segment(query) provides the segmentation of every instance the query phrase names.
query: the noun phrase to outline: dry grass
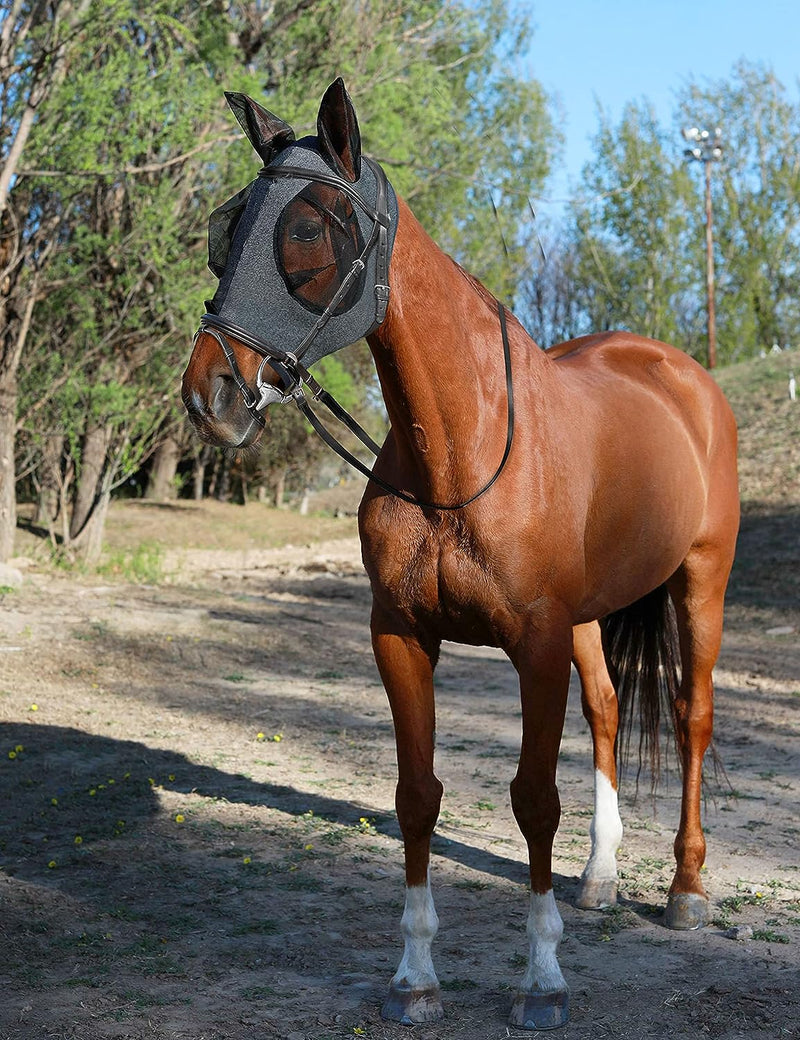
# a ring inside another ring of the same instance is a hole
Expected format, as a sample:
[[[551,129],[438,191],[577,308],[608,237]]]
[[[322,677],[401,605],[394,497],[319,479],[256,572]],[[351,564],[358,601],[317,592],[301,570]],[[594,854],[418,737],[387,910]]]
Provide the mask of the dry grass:
[[[766,506],[800,506],[800,398],[792,403],[789,396],[788,385],[791,371],[800,378],[800,349],[719,369],[717,379],[733,408],[739,425],[740,443],[740,487],[745,511]]]

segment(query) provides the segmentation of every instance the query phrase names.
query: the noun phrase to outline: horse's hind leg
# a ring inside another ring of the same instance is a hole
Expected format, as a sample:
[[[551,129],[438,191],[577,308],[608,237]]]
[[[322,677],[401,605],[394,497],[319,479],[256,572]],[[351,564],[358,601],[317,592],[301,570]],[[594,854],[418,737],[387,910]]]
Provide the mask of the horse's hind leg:
[[[708,899],[700,877],[706,850],[700,815],[703,758],[711,739],[713,719],[713,696],[712,673],[721,646],[724,597],[733,551],[732,545],[727,552],[706,544],[694,548],[667,585],[676,610],[682,669],[681,681],[675,704],[676,729],[683,770],[682,806],[679,827],[675,841],[676,872],[669,892],[665,918],[666,924],[673,929],[688,930],[704,926],[708,919]]]
[[[428,868],[431,836],[438,816],[443,786],[433,773],[435,716],[434,711],[433,671],[438,651],[438,642],[426,648],[392,616],[375,605],[372,614],[372,637],[374,654],[389,699],[394,721],[398,766],[396,801],[397,814],[404,841],[406,878],[406,898],[401,927],[404,938],[404,952],[382,1011],[383,1018],[409,1025],[438,1020],[443,1014],[439,985],[432,962],[431,945],[438,928],[438,920],[431,894]]]
[[[618,879],[616,857],[623,831],[618,805],[615,745],[619,721],[617,696],[609,675],[603,651],[599,624],[593,622],[575,627],[573,631],[573,659],[581,681],[582,709],[590,727],[593,744],[594,774],[594,813],[590,830],[591,853],[581,878],[576,904],[579,908],[596,909],[613,905],[617,902]]]

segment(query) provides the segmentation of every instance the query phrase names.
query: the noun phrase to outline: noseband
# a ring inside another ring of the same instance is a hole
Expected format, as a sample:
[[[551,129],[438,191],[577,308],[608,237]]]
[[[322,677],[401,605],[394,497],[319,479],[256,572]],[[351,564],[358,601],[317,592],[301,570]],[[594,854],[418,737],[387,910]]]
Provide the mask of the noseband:
[[[306,399],[303,386],[307,386],[315,400],[320,402],[377,457],[381,449],[358,423],[311,375],[301,360],[365,267],[370,253],[376,250],[375,317],[373,327],[363,335],[368,335],[385,320],[389,297],[388,270],[390,254],[388,232],[390,222],[386,176],[378,164],[363,156],[377,178],[377,197],[374,209],[350,183],[332,173],[313,171],[289,165],[263,168],[258,176],[290,178],[314,181],[339,190],[364,211],[373,222],[371,234],[359,257],[354,261],[335,294],[308,334],[293,352],[281,350],[233,322],[212,313],[203,314],[194,341],[204,332],[212,336],[221,347],[248,412],[261,427],[266,426],[262,411],[271,404],[293,401],[323,441],[343,459],[385,491],[409,503],[425,508],[449,511],[463,508],[482,496],[500,476],[511,450],[514,428],[514,403],[510,351],[504,308],[498,301],[498,312],[503,344],[507,401],[507,433],[504,453],[494,474],[478,491],[464,501],[454,504],[434,503],[415,497],[386,482],[347,449],[327,430]],[[227,336],[232,337],[262,357],[255,380],[255,395],[243,377]],[[263,373],[267,365],[279,376],[280,386],[263,381]]]

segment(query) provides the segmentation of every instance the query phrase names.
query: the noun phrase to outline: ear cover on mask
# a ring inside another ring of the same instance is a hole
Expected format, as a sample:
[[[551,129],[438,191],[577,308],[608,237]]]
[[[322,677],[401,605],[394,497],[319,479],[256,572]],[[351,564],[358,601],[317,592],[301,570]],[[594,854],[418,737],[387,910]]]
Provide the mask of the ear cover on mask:
[[[226,99],[238,122],[264,164],[268,165],[277,154],[295,140],[294,130],[286,122],[265,109],[247,95],[234,92],[225,92]]]

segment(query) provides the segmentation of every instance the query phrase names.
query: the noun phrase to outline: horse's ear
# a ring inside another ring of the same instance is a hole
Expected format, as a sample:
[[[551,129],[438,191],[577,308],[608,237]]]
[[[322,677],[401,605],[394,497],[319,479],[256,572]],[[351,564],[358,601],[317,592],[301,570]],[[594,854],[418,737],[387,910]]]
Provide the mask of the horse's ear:
[[[287,123],[262,107],[246,94],[225,91],[225,97],[237,120],[256,151],[267,166],[275,155],[295,140],[295,133]]]
[[[352,181],[357,181],[361,173],[361,141],[358,123],[352,102],[345,88],[343,80],[340,76],[328,87],[321,101],[317,122],[318,140],[325,156],[329,158],[337,172]]]

